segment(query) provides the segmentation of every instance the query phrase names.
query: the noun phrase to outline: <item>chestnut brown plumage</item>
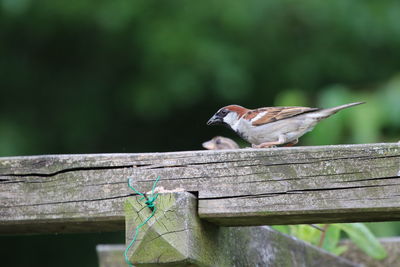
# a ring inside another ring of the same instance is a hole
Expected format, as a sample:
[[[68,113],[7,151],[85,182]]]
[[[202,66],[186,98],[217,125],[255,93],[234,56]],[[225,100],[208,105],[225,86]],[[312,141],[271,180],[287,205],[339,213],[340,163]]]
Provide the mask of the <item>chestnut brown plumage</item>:
[[[272,147],[278,145],[292,145],[297,143],[299,138],[313,129],[318,122],[330,116],[343,109],[357,105],[363,104],[365,102],[358,102],[325,109],[305,107],[265,107],[252,110],[236,105],[229,105],[218,110],[207,123],[208,125],[223,124],[228,126],[245,140],[253,145],[253,147],[261,148]]]

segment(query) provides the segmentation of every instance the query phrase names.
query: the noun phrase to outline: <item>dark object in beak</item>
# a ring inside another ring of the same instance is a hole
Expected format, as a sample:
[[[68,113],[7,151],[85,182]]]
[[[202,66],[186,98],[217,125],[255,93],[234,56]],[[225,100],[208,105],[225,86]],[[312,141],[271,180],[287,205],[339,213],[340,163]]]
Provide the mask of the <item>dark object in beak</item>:
[[[207,125],[212,125],[223,124],[223,118],[222,118],[219,116],[215,115],[209,119],[207,123]]]

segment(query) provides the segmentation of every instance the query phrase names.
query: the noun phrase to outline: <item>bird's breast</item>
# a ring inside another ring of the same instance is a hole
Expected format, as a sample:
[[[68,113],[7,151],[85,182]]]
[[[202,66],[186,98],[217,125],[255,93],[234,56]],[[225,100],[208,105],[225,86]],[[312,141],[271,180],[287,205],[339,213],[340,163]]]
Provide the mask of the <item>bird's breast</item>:
[[[295,116],[297,117],[290,118],[269,123],[263,125],[255,126],[251,125],[248,121],[242,121],[237,125],[237,129],[236,131],[243,139],[252,144],[258,145],[262,143],[269,142],[273,142],[278,140],[282,134],[288,142],[292,141],[298,138],[308,131],[311,130],[317,121],[313,118],[309,118],[305,116]]]

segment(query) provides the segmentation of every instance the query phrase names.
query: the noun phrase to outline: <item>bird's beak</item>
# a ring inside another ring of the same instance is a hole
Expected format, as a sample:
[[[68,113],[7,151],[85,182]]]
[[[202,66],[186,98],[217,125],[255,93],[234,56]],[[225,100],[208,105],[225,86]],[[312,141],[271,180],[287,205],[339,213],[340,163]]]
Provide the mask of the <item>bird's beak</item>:
[[[209,119],[207,123],[207,125],[223,124],[221,123],[223,123],[223,119],[219,116],[215,115]]]
[[[215,150],[216,148],[216,146],[214,142],[212,141],[214,140],[208,140],[210,141],[203,142],[202,145],[205,149],[211,150]]]

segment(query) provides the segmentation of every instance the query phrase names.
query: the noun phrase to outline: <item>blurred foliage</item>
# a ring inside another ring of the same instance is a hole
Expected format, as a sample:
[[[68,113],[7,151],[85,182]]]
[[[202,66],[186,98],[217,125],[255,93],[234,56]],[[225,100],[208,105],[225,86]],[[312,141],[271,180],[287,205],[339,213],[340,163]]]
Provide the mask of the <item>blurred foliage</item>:
[[[340,224],[333,224],[317,225],[322,229],[320,230],[310,225],[299,225],[277,226],[272,227],[279,231],[291,235],[308,242],[314,245],[322,248],[334,254],[339,255],[347,250],[347,247],[339,244],[341,237],[341,233],[342,233],[353,241],[361,250],[374,259],[384,259],[387,255],[386,251],[371,231],[362,223],[344,223]]]
[[[370,256],[375,259],[384,259],[387,255],[387,253],[383,247],[375,237],[365,225],[361,223],[345,223],[341,224],[333,224],[328,227],[336,227],[345,232],[352,241],[366,253]]]
[[[1,72],[0,125],[1,155],[130,151],[161,151],[198,149],[201,142],[217,134],[230,133],[214,128],[204,128],[204,123],[219,106],[235,103],[250,107],[257,107],[283,103],[328,106],[356,100],[369,100],[369,105],[344,112],[324,122],[305,138],[303,144],[324,144],[387,141],[396,140],[400,124],[397,116],[399,107],[393,102],[400,93],[396,76],[400,69],[400,29],[397,18],[400,11],[400,2],[393,0],[381,1],[341,0],[326,2],[314,0],[303,1],[301,5],[292,0],[247,1],[235,2],[225,0],[196,2],[179,0],[165,1],[129,1],[125,0],[99,1],[0,0]]]
[[[400,139],[399,131],[400,133],[400,106],[395,103],[400,97],[400,75],[396,75],[387,82],[381,84],[371,91],[361,91],[353,90],[343,85],[331,85],[320,90],[317,99],[317,106],[324,107],[329,107],[351,102],[364,101],[367,103],[347,111],[343,111],[319,123],[314,130],[300,139],[303,143],[308,145],[327,144],[350,143],[396,142]],[[278,95],[275,102],[276,105],[311,105],[299,90],[286,90]]]
[[[396,0],[344,0],[328,1],[306,0],[299,3],[293,0],[207,1],[159,0],[115,1],[72,0],[66,1],[34,0],[0,0],[0,156],[60,153],[135,152],[186,150],[201,149],[201,143],[217,135],[235,137],[230,130],[219,127],[206,127],[205,122],[221,106],[236,103],[250,108],[273,105],[300,105],[326,107],[357,101],[366,101],[367,104],[343,111],[324,121],[300,140],[300,145],[317,145],[347,143],[390,142],[399,140],[400,122],[400,104],[400,29],[398,21],[400,2]],[[400,235],[399,223],[369,224],[377,235]],[[34,242],[21,237],[14,245],[7,239],[8,248],[14,251],[19,242]],[[236,137],[240,144],[247,145]],[[19,266],[12,257],[14,266]],[[38,250],[42,246],[31,246]]]

